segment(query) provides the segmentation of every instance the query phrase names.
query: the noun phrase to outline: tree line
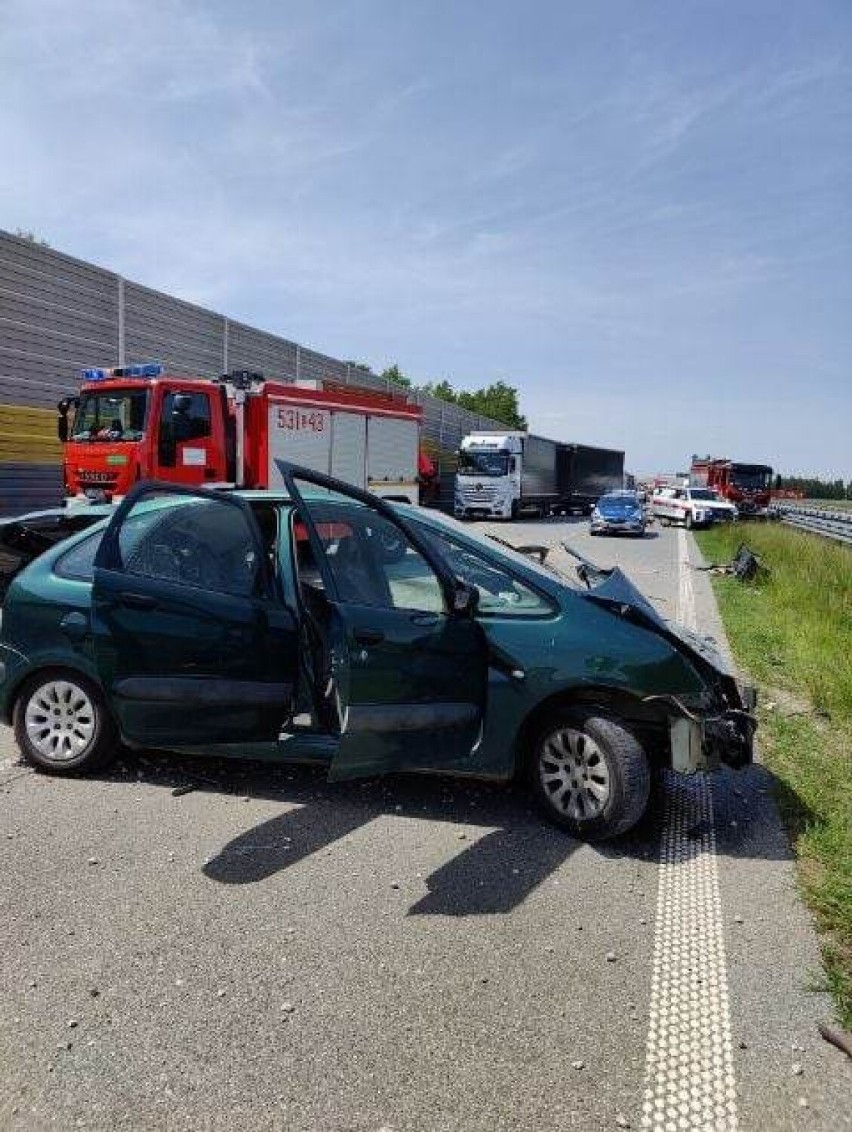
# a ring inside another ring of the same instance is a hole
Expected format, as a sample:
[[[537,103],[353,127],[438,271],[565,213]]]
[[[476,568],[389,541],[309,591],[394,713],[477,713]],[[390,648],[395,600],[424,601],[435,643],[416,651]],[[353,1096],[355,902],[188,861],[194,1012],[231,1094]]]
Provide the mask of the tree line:
[[[404,388],[417,390],[504,424],[513,429],[524,430],[528,427],[526,418],[520,410],[518,389],[501,380],[474,390],[457,389],[446,379],[436,382],[429,382],[415,387],[411,379],[394,364],[383,371],[379,376]]]
[[[774,486],[776,491],[782,491],[801,492],[805,498],[818,499],[852,499],[852,480],[846,483],[842,479],[828,480],[817,477],[785,476],[779,473],[775,475]]]

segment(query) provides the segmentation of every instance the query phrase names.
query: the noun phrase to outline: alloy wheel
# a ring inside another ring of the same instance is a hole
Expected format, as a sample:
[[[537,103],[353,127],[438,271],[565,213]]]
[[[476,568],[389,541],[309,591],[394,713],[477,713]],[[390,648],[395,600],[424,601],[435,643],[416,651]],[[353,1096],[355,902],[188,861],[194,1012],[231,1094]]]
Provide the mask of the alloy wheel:
[[[570,727],[564,727],[550,735],[541,748],[538,771],[544,792],[550,804],[560,813],[576,821],[588,821],[600,815],[610,798],[611,784],[609,768],[600,748],[588,734]]]
[[[24,720],[27,736],[35,749],[48,762],[61,764],[74,759],[81,755],[92,741],[96,726],[96,709],[86,692],[79,685],[67,680],[53,680],[41,685],[34,690],[26,705]]]

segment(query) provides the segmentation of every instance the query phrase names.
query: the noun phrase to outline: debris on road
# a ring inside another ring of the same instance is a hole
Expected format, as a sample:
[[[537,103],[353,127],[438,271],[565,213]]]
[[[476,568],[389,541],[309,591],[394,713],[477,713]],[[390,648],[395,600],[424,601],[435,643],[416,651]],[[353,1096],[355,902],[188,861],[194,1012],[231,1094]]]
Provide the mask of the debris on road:
[[[823,1039],[836,1047],[852,1059],[852,1035],[838,1027],[834,1027],[820,1023],[817,1028]]]

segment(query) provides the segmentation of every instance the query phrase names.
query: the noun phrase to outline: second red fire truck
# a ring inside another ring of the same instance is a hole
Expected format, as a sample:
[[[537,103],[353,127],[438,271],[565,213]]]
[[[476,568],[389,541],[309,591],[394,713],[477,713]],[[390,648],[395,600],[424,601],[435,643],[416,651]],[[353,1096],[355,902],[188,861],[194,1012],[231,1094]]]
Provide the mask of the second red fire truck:
[[[767,465],[736,462],[726,458],[718,458],[693,456],[690,472],[690,484],[713,489],[723,498],[735,505],[740,516],[754,516],[765,512],[770,503],[773,469]]]

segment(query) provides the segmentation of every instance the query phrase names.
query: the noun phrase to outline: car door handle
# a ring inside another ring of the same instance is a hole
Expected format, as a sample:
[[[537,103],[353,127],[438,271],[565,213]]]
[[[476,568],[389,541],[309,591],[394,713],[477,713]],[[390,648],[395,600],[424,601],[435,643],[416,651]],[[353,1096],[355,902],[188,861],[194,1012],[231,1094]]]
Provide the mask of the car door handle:
[[[422,627],[432,627],[438,624],[439,620],[439,615],[432,613],[420,613],[413,615],[410,619],[412,624]]]
[[[63,616],[60,622],[60,627],[71,640],[75,642],[80,642],[88,635],[89,629],[89,625],[88,618],[82,613],[78,611],[72,611]]]
[[[128,592],[119,594],[118,599],[119,603],[124,606],[129,608],[141,610],[151,610],[156,608],[158,604],[157,600],[152,596],[143,594]]]
[[[359,628],[354,631],[354,638],[356,643],[364,645],[373,645],[381,643],[385,638],[385,634],[379,630],[364,628]]]

